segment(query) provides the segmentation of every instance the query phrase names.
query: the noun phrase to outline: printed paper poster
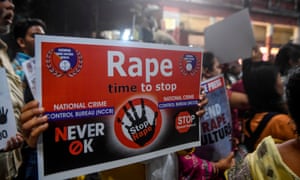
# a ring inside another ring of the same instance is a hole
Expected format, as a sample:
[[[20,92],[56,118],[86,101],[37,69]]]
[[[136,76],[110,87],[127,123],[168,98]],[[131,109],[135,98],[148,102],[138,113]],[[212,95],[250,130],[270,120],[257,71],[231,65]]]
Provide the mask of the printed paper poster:
[[[0,85],[1,83],[0,90],[0,150],[6,148],[7,142],[11,137],[15,137],[17,132],[15,116],[14,115],[13,106],[11,101],[10,92],[8,85],[8,83],[5,70],[4,68],[0,68]]]
[[[33,96],[36,98],[37,98],[36,96],[37,92],[36,87],[36,76],[35,71],[36,67],[35,66],[35,62],[34,58],[32,58],[22,63],[22,67],[24,72],[27,79],[27,81]]]
[[[196,114],[200,88],[194,85],[200,83],[202,59],[202,49],[186,47],[122,41],[114,41],[95,39],[48,36],[36,36],[37,96],[49,117],[50,127],[43,135],[42,142],[39,147],[40,176],[46,179],[64,178],[86,174],[146,160],[183,149],[200,145],[199,124]]]
[[[231,134],[232,130],[232,121],[230,108],[226,91],[225,81],[223,75],[220,75],[201,82],[201,86],[204,87],[208,99],[208,103],[205,107],[206,112],[202,118],[200,118],[201,128],[201,146],[196,148],[196,155],[203,159],[213,161],[217,161],[222,158],[227,157],[232,150]]]

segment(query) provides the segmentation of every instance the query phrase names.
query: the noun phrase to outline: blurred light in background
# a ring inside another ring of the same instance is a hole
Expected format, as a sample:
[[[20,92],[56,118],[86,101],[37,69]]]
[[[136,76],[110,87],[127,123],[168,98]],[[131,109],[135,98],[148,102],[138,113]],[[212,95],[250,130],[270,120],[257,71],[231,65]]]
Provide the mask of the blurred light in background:
[[[132,40],[131,35],[131,29],[127,28],[129,29],[124,29],[122,36],[122,40],[128,40],[126,41],[131,40]]]

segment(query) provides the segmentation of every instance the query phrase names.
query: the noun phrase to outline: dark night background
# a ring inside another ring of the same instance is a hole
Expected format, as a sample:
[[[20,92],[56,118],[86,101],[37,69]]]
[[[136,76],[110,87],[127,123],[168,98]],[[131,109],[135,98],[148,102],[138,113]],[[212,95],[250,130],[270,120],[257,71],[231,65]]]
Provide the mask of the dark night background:
[[[34,17],[43,19],[47,25],[47,34],[64,35],[72,35],[89,36],[93,30],[98,32],[103,30],[118,29],[123,29],[127,27],[131,27],[133,13],[129,10],[138,5],[143,5],[152,1],[140,0],[80,0],[82,1],[76,0],[14,0],[16,16],[16,18],[21,17]]]
[[[104,30],[118,30],[122,31],[126,28],[132,28],[132,23],[133,15],[136,14],[136,24],[141,22],[141,15],[147,3],[158,2],[157,0],[80,0],[14,0],[15,8],[15,21],[20,18],[28,17],[41,19],[45,22],[47,27],[46,34],[51,35],[73,36],[80,37],[91,37],[92,32],[97,32],[97,37],[99,37],[100,32]],[[13,59],[17,50],[16,44],[12,34],[9,34],[1,37],[7,43],[10,48],[8,50],[9,56]]]

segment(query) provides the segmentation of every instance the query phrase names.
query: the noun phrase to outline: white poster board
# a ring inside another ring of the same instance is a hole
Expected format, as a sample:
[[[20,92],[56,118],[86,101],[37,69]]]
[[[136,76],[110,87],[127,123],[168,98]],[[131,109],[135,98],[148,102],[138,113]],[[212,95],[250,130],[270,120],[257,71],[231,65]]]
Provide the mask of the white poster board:
[[[223,20],[212,25],[206,28],[204,33],[205,35],[205,50],[213,52],[218,59],[222,63],[226,63],[238,60],[240,58],[247,58],[251,57],[252,49],[256,44],[253,32],[249,13],[249,9],[245,9],[228,17]]]
[[[17,132],[16,123],[12,104],[10,96],[10,93],[6,76],[6,73],[4,68],[0,68],[0,85],[1,83],[0,90],[0,150],[4,149],[6,146],[7,142],[11,137],[15,137]]]

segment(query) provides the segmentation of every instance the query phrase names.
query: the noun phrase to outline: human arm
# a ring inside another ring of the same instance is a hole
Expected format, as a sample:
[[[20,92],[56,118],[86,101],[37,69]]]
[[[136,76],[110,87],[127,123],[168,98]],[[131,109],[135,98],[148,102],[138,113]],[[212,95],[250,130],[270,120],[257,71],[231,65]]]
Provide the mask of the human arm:
[[[48,127],[48,119],[46,115],[43,115],[44,111],[44,107],[39,107],[39,103],[37,100],[33,100],[24,105],[21,112],[20,122],[21,124],[22,132],[24,139],[28,145],[28,146],[32,148],[36,148],[37,144],[37,141],[39,137]]]
[[[230,152],[228,156],[224,158],[223,158],[218,161],[214,163],[215,168],[219,170],[217,171],[224,171],[228,169],[232,166],[233,166],[235,161],[234,160],[234,152]]]
[[[197,179],[213,179],[219,176],[223,172],[227,169],[234,165],[234,153],[232,152],[226,157],[222,159],[221,159],[217,162],[212,162],[201,158],[195,155],[194,150],[194,148],[190,149],[188,149],[177,152],[178,156],[179,164],[179,178],[182,179],[188,178]]]
[[[231,108],[245,109],[249,107],[249,104],[248,97],[245,93],[229,90],[228,89],[229,93],[228,91],[229,97],[228,96],[229,100],[229,103]]]
[[[20,147],[24,140],[21,134],[22,133],[17,132],[16,136],[14,136],[10,137],[6,144],[6,146],[3,150],[4,152],[13,150]]]

